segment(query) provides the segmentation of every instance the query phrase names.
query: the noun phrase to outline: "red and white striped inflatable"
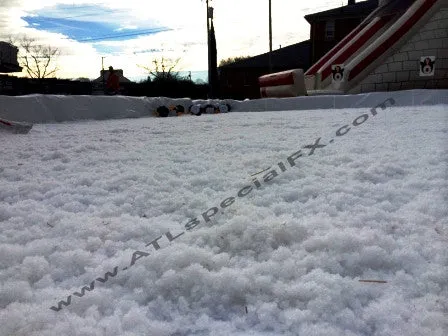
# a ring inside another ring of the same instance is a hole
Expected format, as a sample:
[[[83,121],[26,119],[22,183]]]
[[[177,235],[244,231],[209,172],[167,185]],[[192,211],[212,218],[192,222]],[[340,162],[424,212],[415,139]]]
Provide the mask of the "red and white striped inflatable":
[[[13,133],[17,133],[24,134],[28,133],[31,129],[33,125],[33,124],[26,123],[20,122],[15,122],[3,119],[0,118],[0,130],[4,130],[9,131]]]
[[[260,93],[262,97],[294,97],[299,96],[306,95],[305,83],[304,78],[304,74],[302,69],[295,69],[266,75],[259,77]]]

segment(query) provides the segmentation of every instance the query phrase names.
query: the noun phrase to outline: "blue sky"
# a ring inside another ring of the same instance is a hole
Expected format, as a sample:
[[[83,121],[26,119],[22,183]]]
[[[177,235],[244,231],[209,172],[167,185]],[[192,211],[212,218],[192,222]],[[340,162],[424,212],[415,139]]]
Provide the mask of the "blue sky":
[[[151,65],[153,60],[165,58],[180,60],[177,70],[199,74],[208,69],[205,9],[205,0],[8,0],[0,0],[0,37],[7,39],[10,32],[18,38],[24,35],[37,39],[40,43],[58,48],[63,52],[58,60],[58,77],[67,78],[76,78],[80,77],[95,78],[99,77],[102,61],[108,66],[123,70],[128,79],[139,79],[148,77],[140,65]],[[240,56],[254,56],[268,51],[268,0],[210,0],[210,5],[214,7],[214,24],[218,48],[218,60]],[[348,0],[313,0],[312,7],[308,2],[293,0],[272,0],[273,41],[274,49],[303,41],[309,38],[309,25],[303,17],[307,14],[340,6]]]

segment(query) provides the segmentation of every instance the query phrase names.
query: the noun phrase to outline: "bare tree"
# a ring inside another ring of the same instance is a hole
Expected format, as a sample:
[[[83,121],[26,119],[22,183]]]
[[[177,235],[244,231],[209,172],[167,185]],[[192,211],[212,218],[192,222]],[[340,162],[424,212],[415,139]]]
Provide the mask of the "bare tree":
[[[34,78],[42,79],[44,78],[55,77],[57,71],[59,70],[56,64],[56,61],[60,53],[59,49],[53,47],[40,44],[35,39],[25,36],[24,36],[16,40],[10,38],[10,42],[19,48],[19,63],[26,71],[29,77]]]
[[[160,60],[156,59],[152,60],[153,65],[152,67],[146,66],[139,66],[148,72],[152,76],[154,81],[163,80],[177,80],[181,79],[179,73],[176,69],[181,58],[175,60],[168,58],[162,57]]]

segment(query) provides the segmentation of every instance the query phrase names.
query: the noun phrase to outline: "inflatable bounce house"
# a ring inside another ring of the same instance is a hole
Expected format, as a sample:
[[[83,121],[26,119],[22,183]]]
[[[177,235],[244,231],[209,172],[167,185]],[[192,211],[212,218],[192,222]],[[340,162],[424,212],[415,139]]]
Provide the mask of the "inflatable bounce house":
[[[448,0],[380,0],[376,9],[349,34],[304,73],[301,69],[297,69],[266,75],[259,78],[260,92],[262,97],[288,97],[304,95],[335,94],[349,94],[380,91],[390,91],[410,89],[448,89]]]

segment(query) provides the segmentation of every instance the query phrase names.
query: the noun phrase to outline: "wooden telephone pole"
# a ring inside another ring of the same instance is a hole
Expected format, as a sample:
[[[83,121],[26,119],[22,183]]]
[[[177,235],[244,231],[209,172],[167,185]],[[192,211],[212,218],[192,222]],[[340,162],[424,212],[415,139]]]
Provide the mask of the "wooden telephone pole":
[[[209,0],[206,0],[206,8],[207,28],[207,42],[208,62],[208,86],[209,90],[208,91],[210,96],[212,90],[211,75],[211,63],[210,44],[210,22],[209,4]]]
[[[269,71],[271,74],[273,70],[272,67],[272,15],[271,4],[271,0],[269,0]]]

